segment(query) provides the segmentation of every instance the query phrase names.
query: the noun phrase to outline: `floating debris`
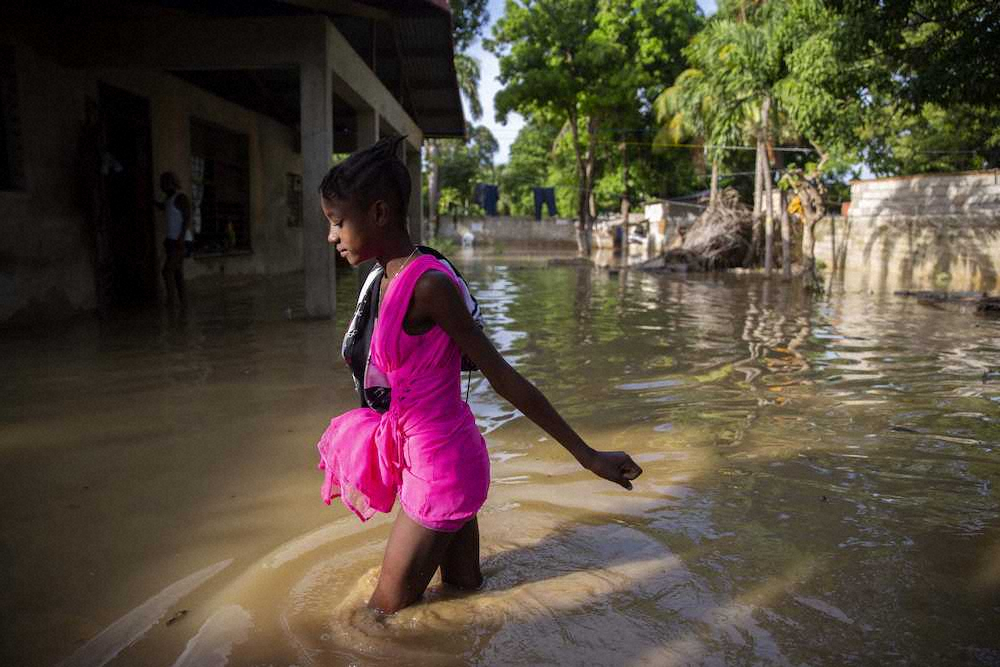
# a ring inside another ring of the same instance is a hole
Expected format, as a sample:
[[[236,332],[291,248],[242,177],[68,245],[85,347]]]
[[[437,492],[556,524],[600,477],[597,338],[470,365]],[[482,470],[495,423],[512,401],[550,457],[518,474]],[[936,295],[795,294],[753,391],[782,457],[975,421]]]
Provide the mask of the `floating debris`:
[[[188,609],[181,609],[174,614],[166,621],[166,625],[169,626],[175,623],[185,617],[188,613]]]
[[[742,265],[751,242],[752,228],[752,213],[749,207],[739,201],[739,194],[734,188],[727,188],[719,195],[719,203],[706,209],[685,234],[680,248],[671,249],[661,256],[640,264],[638,268],[648,270],[683,271],[707,271],[732,268]]]

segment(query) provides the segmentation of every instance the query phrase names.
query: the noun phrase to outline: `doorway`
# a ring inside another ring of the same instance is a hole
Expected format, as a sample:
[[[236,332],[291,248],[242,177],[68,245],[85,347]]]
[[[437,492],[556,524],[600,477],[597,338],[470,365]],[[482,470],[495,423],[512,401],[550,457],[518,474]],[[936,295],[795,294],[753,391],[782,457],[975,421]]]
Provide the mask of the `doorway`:
[[[111,285],[99,285],[108,295],[112,306],[123,307],[147,304],[156,301],[158,292],[156,243],[153,210],[155,193],[153,187],[150,104],[148,100],[112,86],[101,84],[99,91],[101,121],[105,147],[102,168],[108,211],[107,221],[110,256],[109,269],[99,280],[106,280]]]

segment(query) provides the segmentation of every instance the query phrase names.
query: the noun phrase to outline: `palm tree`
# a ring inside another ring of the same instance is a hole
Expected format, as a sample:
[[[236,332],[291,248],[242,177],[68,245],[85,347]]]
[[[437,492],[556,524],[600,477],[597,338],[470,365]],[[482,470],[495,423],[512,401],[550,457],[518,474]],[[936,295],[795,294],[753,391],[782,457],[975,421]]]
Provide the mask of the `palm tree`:
[[[755,182],[753,240],[747,261],[751,261],[760,244],[761,218],[764,217],[765,249],[764,257],[766,270],[770,272],[773,266],[772,246],[774,225],[772,205],[772,168],[768,153],[774,136],[775,98],[773,91],[783,72],[783,42],[776,33],[782,10],[782,3],[755,3],[753,14],[746,12],[746,7],[740,2],[740,14],[736,19],[724,18],[710,21],[691,47],[691,52],[703,62],[711,80],[715,81],[719,112],[727,117],[732,126],[740,125],[755,142],[757,155]]]
[[[653,141],[653,146],[676,145],[689,138],[708,143],[709,128],[715,120],[713,113],[712,97],[705,74],[701,69],[689,68],[680,74],[673,84],[657,97],[654,103],[657,120],[662,124]],[[705,151],[711,162],[711,174],[709,207],[716,205],[718,196],[718,177],[721,152],[716,146],[707,146]]]
[[[457,53],[454,58],[455,69],[460,93],[467,102],[472,120],[479,120],[482,116],[483,111],[478,92],[481,73],[480,64],[478,60],[465,53]],[[438,204],[440,197],[440,179],[438,158],[440,150],[439,140],[428,140],[428,156],[430,164],[430,169],[428,181],[428,203],[430,216],[436,231],[438,219]]]

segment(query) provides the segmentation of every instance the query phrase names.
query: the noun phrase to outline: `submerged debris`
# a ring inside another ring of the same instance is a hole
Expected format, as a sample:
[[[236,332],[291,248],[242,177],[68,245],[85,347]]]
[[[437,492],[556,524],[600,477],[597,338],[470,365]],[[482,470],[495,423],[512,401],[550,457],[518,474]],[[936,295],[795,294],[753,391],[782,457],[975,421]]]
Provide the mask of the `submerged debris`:
[[[181,609],[174,614],[166,621],[166,625],[168,626],[172,625],[183,618],[188,614],[188,609]]]
[[[719,202],[705,210],[684,236],[682,247],[669,250],[663,255],[652,259],[637,267],[642,269],[676,271],[704,271],[737,267],[742,264],[751,242],[752,216],[750,208],[740,202],[738,192],[732,188],[727,188],[719,194]]]
[[[912,297],[922,301],[937,302],[955,301],[964,302],[970,302],[988,298],[985,294],[977,292],[954,292],[922,290],[898,290],[893,293],[897,296]]]
[[[993,315],[1000,315],[1000,297],[992,296],[982,292],[959,292],[912,290],[895,291],[893,295],[914,298],[922,305],[934,306],[940,303],[974,304],[978,313]]]
[[[977,303],[976,311],[981,313],[1000,314],[1000,297],[991,297],[983,296]]]

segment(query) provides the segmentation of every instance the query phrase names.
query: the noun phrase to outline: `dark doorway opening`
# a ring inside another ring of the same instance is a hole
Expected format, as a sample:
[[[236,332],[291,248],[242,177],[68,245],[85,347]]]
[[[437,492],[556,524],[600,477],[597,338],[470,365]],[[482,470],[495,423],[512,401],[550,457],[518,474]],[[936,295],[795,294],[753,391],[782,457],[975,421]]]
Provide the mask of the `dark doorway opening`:
[[[153,210],[155,193],[153,187],[150,104],[148,100],[112,86],[101,84],[99,91],[101,121],[105,145],[102,169],[108,209],[107,223],[111,258],[109,269],[100,279],[111,283],[97,287],[109,295],[111,305],[116,307],[140,305],[155,302],[157,298],[157,257]]]

